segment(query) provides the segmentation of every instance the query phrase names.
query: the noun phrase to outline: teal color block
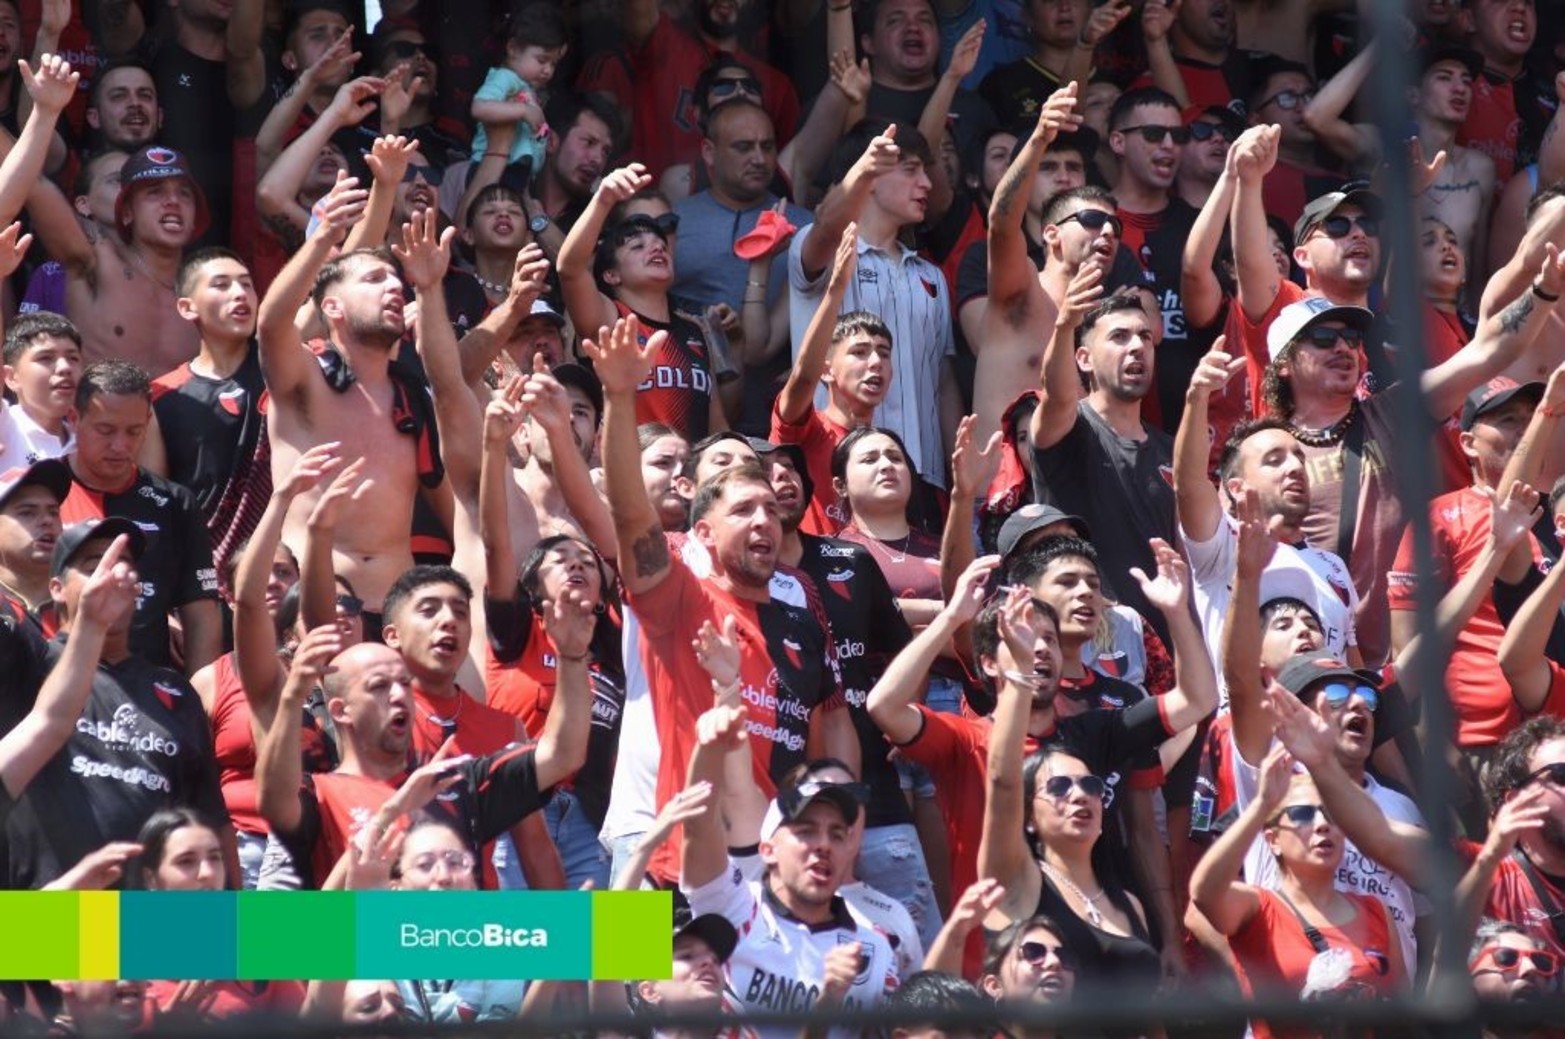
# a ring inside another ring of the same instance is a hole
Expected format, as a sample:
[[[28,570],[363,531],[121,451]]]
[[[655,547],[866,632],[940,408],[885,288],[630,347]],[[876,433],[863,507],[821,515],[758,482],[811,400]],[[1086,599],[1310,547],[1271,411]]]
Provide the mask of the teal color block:
[[[237,980],[237,898],[235,892],[190,892],[131,891],[120,894],[120,977],[129,980]]]
[[[592,952],[591,896],[587,892],[527,891],[360,892],[357,909],[357,977],[559,980],[583,980],[591,978]]]

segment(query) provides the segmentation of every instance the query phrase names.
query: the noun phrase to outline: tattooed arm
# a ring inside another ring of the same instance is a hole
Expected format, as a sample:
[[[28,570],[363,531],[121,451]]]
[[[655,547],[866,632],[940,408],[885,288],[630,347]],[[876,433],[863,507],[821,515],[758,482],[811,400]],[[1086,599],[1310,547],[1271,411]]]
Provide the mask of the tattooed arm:
[[[1470,391],[1507,368],[1534,341],[1557,304],[1542,297],[1558,297],[1565,288],[1565,267],[1555,246],[1551,243],[1531,286],[1498,313],[1485,319],[1474,339],[1448,360],[1423,374],[1420,386],[1429,414],[1442,420],[1456,411]]]
[[[1062,130],[1074,129],[1080,118],[1073,114],[1076,98],[1075,84],[1070,84],[1053,93],[1040,110],[1036,126],[996,186],[989,212],[988,241],[988,304],[1002,314],[1017,310],[1037,281],[1037,267],[1028,259],[1023,221],[1039,165],[1050,144]]]

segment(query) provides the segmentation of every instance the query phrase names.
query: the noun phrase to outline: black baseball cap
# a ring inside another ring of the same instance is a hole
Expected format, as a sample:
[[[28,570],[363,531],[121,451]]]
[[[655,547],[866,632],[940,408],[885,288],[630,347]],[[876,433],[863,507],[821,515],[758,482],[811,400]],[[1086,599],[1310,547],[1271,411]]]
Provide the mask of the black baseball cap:
[[[694,915],[688,906],[676,907],[674,915],[673,939],[677,941],[680,937],[689,936],[699,938],[709,947],[720,962],[727,962],[738,944],[739,936],[735,927],[723,916],[713,913]]]
[[[997,550],[1003,556],[1008,556],[1029,534],[1059,522],[1069,522],[1078,536],[1085,541],[1091,541],[1090,529],[1082,518],[1065,513],[1053,505],[1030,503],[1022,506],[1010,515],[1002,526],[997,537]]]
[[[1382,684],[1381,675],[1370,669],[1356,669],[1329,652],[1317,651],[1296,655],[1283,665],[1276,677],[1277,682],[1302,701],[1306,690],[1323,681],[1336,678],[1356,683],[1364,683],[1378,690]]]
[[[858,820],[861,809],[868,801],[868,787],[864,784],[825,781],[807,773],[799,781],[780,787],[763,820],[760,833],[761,840],[767,843],[779,828],[799,819],[809,806],[817,802],[824,802],[837,808],[850,826]]]
[[[1303,244],[1308,232],[1334,214],[1337,209],[1350,204],[1359,206],[1365,213],[1378,218],[1383,210],[1383,204],[1379,196],[1365,188],[1354,188],[1350,190],[1328,192],[1310,201],[1305,207],[1294,227],[1294,245]]]
[[[72,561],[89,542],[102,539],[113,539],[123,534],[129,538],[129,548],[132,558],[139,558],[146,546],[145,535],[135,523],[123,517],[108,517],[103,519],[83,522],[70,526],[63,531],[56,543],[51,562],[51,577],[59,577]]]
[[[1544,382],[1519,383],[1505,376],[1496,376],[1467,394],[1461,413],[1460,424],[1462,431],[1470,430],[1479,417],[1501,407],[1516,397],[1524,395],[1531,398],[1534,404],[1541,400],[1546,388]]]
[[[790,458],[803,483],[803,496],[806,502],[813,500],[813,481],[810,476],[806,456],[801,446],[793,443],[777,443],[758,437],[746,437],[745,440],[761,459],[766,459],[770,455],[780,451]]]
[[[0,475],[0,509],[4,506],[15,492],[26,486],[41,486],[51,491],[57,500],[63,503],[71,488],[72,476],[66,463],[58,459],[43,459],[27,467],[14,468]]]
[[[131,195],[137,187],[168,179],[185,179],[190,185],[194,194],[195,208],[194,226],[190,230],[192,240],[200,236],[210,224],[210,212],[204,191],[193,173],[185,156],[177,151],[157,145],[151,145],[133,153],[125,162],[120,171],[120,187],[115,204],[115,218],[122,237],[129,241],[130,231],[127,220]]]

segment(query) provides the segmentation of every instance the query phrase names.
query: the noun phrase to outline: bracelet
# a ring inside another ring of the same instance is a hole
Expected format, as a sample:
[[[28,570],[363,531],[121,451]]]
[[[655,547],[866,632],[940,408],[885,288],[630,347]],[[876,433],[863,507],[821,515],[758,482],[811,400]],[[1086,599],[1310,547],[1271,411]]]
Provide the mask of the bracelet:
[[[1548,293],[1541,288],[1539,282],[1534,281],[1531,286],[1531,290],[1534,296],[1545,302],[1553,303],[1558,301],[1561,298],[1559,293]]]
[[[1040,679],[1034,674],[1013,670],[1005,670],[1000,673],[1007,680],[1021,686],[1033,689],[1039,688]]]
[[[762,288],[767,288],[768,286],[767,282],[763,281],[747,280],[747,284],[749,287]]]
[[[556,652],[558,659],[575,663],[581,663],[585,662],[589,659],[590,654],[584,654],[577,656],[571,656]]]
[[[742,685],[742,678],[736,677],[732,682],[726,685],[721,685],[715,678],[710,681],[714,691],[720,696],[736,695],[741,689]]]

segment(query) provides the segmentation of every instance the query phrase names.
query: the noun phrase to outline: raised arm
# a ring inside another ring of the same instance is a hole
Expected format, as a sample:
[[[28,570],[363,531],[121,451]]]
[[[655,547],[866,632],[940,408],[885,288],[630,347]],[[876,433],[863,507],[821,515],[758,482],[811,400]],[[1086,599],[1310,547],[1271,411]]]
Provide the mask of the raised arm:
[[[857,224],[850,222],[843,228],[838,242],[825,292],[801,341],[800,350],[777,401],[777,414],[784,424],[793,425],[802,424],[813,409],[814,394],[825,371],[834,327],[856,270],[857,250]]]
[[[508,486],[511,478],[509,454],[512,438],[524,419],[520,401],[524,379],[518,375],[509,378],[501,391],[485,408],[483,428],[483,448],[479,487],[479,531],[484,550],[488,596],[497,599],[510,599],[515,589],[519,571],[511,529]],[[532,516],[528,540],[535,545],[538,540],[536,517]]]
[[[1480,310],[1480,319],[1487,319],[1523,297],[1537,276],[1540,266],[1548,256],[1547,247],[1565,245],[1565,198],[1553,197],[1541,203],[1531,217],[1519,245],[1485,285]]]
[[[591,720],[593,695],[589,677],[590,648],[597,615],[579,590],[570,589],[559,595],[543,612],[544,626],[554,645],[558,664],[556,692],[535,751],[535,771],[540,791],[554,786],[574,774],[585,761]]]
[[[83,590],[79,607],[63,652],[45,680],[29,713],[0,739],[0,780],[9,799],[18,799],[35,775],[69,740],[90,692],[108,630],[135,607],[137,575],[127,556],[128,537],[121,535],[108,547]]]
[[[1172,52],[1168,34],[1174,22],[1178,0],[1146,0],[1141,13],[1141,25],[1150,75],[1154,85],[1174,98],[1181,111],[1190,105],[1188,91]]]
[[[306,350],[294,322],[299,310],[309,298],[316,277],[350,225],[362,215],[368,193],[358,188],[357,181],[340,173],[337,182],[317,206],[321,220],[316,231],[292,257],[275,279],[259,307],[257,331],[260,361],[269,394],[274,398],[296,396],[300,391],[316,362]]]
[[[515,122],[484,124],[488,137],[488,148],[470,170],[466,189],[459,203],[454,221],[457,226],[465,228],[469,226],[468,214],[477,195],[486,188],[498,182],[508,165],[509,155],[515,132]],[[524,202],[524,222],[531,221]]]
[[[724,754],[724,778],[719,806],[724,823],[726,844],[730,847],[748,847],[759,843],[764,819],[771,800],[753,781],[753,761],[750,742],[747,738]],[[723,618],[721,630],[709,620],[703,622],[692,644],[697,660],[711,679],[715,706],[743,708],[742,690],[740,681],[741,651],[736,618],[729,613]]]
[[[228,18],[225,34],[226,51],[225,66],[228,99],[236,110],[242,111],[250,108],[260,101],[266,88],[266,67],[262,46],[265,0],[235,0]]]
[[[1194,328],[1210,328],[1221,314],[1224,292],[1214,269],[1215,259],[1228,222],[1238,182],[1235,170],[1235,149],[1230,145],[1224,168],[1206,201],[1199,212],[1184,245],[1181,268],[1181,291],[1187,323]]]
[[[376,107],[374,99],[384,87],[384,81],[374,77],[360,77],[339,88],[330,105],[308,128],[284,148],[261,178],[256,190],[256,204],[261,215],[288,241],[287,231],[301,236],[309,225],[310,213],[296,200],[306,180],[318,162],[322,151],[340,129],[360,124]]]
[[[1291,759],[1280,746],[1270,753],[1260,767],[1260,784],[1256,796],[1198,862],[1190,880],[1191,900],[1220,935],[1232,936],[1254,917],[1261,904],[1255,888],[1240,881],[1239,877],[1246,853],[1286,797],[1291,775]]]
[[[999,563],[999,556],[987,556],[977,560],[964,572],[948,602],[935,619],[892,659],[870,692],[865,705],[870,717],[892,744],[903,745],[917,738],[922,729],[923,719],[916,706],[925,691],[929,671],[939,657],[942,649],[961,627],[972,622],[986,598],[985,585],[989,575]]]
[[[622,580],[630,594],[645,592],[664,579],[671,565],[669,550],[655,506],[648,497],[641,473],[635,411],[636,389],[650,369],[651,359],[662,346],[666,332],[655,332],[644,349],[637,342],[635,326],[630,319],[620,319],[611,330],[603,329],[597,342],[585,339],[582,346],[593,362],[604,390],[605,408],[602,437],[605,486],[614,527]]]
[[[336,528],[344,506],[349,502],[359,502],[373,487],[373,481],[362,477],[364,463],[361,457],[338,473],[317,500],[306,519],[304,553],[300,556],[299,597],[299,616],[305,630],[337,623],[336,607],[338,592],[333,551]],[[365,638],[379,638],[380,633],[366,631]]]
[[[1302,118],[1319,142],[1352,167],[1379,163],[1381,150],[1379,136],[1373,125],[1356,125],[1342,117],[1367,82],[1374,64],[1380,56],[1381,48],[1378,40],[1367,45],[1335,75],[1320,85],[1314,98],[1305,108]]]
[[[372,175],[372,182],[364,214],[350,229],[344,245],[345,252],[365,247],[379,247],[388,240],[396,193],[419,145],[417,141],[399,136],[383,136],[376,139],[364,160]]]
[[[1059,133],[1074,130],[1081,122],[1081,116],[1075,113],[1078,86],[1073,82],[1052,93],[1041,109],[1035,126],[997,185],[990,205],[988,228],[988,297],[990,309],[1001,308],[998,312],[1002,317],[1018,308],[1032,291],[1043,295],[1037,284],[1037,268],[1028,256],[1023,221],[1039,167],[1048,147]]]
[[[302,70],[277,103],[272,106],[255,137],[257,173],[263,176],[283,151],[293,130],[318,84],[331,81],[354,66],[362,55],[352,50],[352,32],[344,32],[309,66]]]
[[[615,545],[615,531],[608,507],[596,488],[587,461],[575,439],[572,421],[573,402],[559,382],[551,375],[543,358],[535,355],[533,372],[525,379],[521,402],[546,437],[550,448],[552,481],[559,490],[573,518],[592,544]]]
[[[1186,392],[1185,407],[1175,438],[1173,478],[1179,527],[1190,540],[1203,543],[1214,537],[1223,521],[1223,510],[1219,491],[1207,474],[1210,455],[1209,408],[1211,395],[1221,391],[1232,376],[1243,370],[1246,359],[1232,357],[1225,351],[1226,339],[1220,336],[1201,360]]]
[[[816,210],[816,219],[809,235],[803,239],[800,258],[805,279],[813,282],[825,269],[832,257],[843,230],[848,224],[857,220],[876,178],[897,167],[902,160],[900,150],[895,143],[895,127],[893,123],[880,135],[872,139],[865,151],[847,172],[840,184],[833,186]]]
[[[681,850],[680,885],[686,889],[697,889],[715,879],[728,868],[727,840],[719,807],[724,785],[724,760],[747,736],[744,709],[733,706],[718,706],[704,713],[697,719],[697,745],[691,756],[688,775],[690,788],[703,783],[712,791],[704,811],[691,813],[685,820]]]
[[[301,714],[305,700],[315,685],[329,673],[330,663],[342,650],[342,635],[334,623],[309,630],[301,641],[279,698],[275,715],[264,731],[253,719],[257,748],[255,772],[257,809],[275,832],[288,833],[296,830],[302,818],[300,791],[303,775],[301,751]]]
[[[612,300],[599,290],[593,271],[594,254],[610,212],[615,205],[631,197],[652,183],[643,164],[633,163],[615,170],[603,178],[586,208],[572,226],[561,247],[557,263],[557,270],[566,308],[573,324],[584,335],[591,330],[614,322],[617,312]]]
[[[1098,301],[1102,294],[1103,267],[1095,261],[1086,261],[1072,274],[1066,296],[1056,317],[1053,332],[1045,348],[1039,404],[1034,410],[1029,421],[1030,442],[1035,450],[1047,449],[1060,442],[1074,426],[1078,417],[1077,406],[1081,396],[1081,378],[1076,360],[1077,333],[1087,313]]]
[[[936,156],[941,155],[948,130],[950,108],[964,79],[976,66],[986,27],[985,19],[979,17],[961,36],[952,49],[947,67],[938,79],[923,109],[917,127]],[[927,171],[932,181],[926,216],[927,224],[932,225],[946,213],[952,202],[954,187],[947,178],[945,163],[937,161]]]
[[[951,494],[940,547],[940,572],[942,596],[949,601],[955,593],[961,576],[972,563],[976,555],[973,524],[975,510],[997,473],[1001,458],[1000,443],[1003,433],[995,430],[981,450],[975,442],[976,416],[969,415],[958,424],[951,461],[952,483]]]
[[[1248,128],[1230,149],[1238,182],[1233,203],[1231,232],[1234,260],[1237,301],[1251,322],[1259,321],[1271,308],[1281,287],[1281,279],[1272,256],[1263,198],[1263,181],[1276,165],[1281,128],[1270,124]]]
[[[73,98],[80,77],[63,58],[53,55],[43,55],[36,71],[23,59],[17,62],[18,75],[32,106],[18,139],[0,167],[0,224],[10,223],[21,211],[33,185],[41,179],[60,114]]]
[[[862,118],[862,110],[871,81],[866,57],[861,65],[854,65],[853,50],[848,49],[832,54],[828,81],[817,96],[804,122],[778,155],[778,165],[788,178],[794,200],[801,205],[811,205],[814,180],[829,159],[833,148],[845,130]]]
[[[1189,567],[1178,551],[1162,540],[1154,538],[1150,541],[1157,563],[1157,575],[1151,579],[1137,567],[1128,572],[1140,585],[1146,599],[1163,612],[1168,627],[1175,666],[1175,686],[1163,695],[1163,714],[1171,734],[1196,725],[1212,713],[1219,704],[1215,672],[1202,635],[1189,609]]]
[[[1265,689],[1261,679],[1261,664],[1260,577],[1275,551],[1276,542],[1270,533],[1257,491],[1252,488],[1235,504],[1238,533],[1235,576],[1224,621],[1222,644],[1222,669],[1229,700],[1233,745],[1242,761],[1253,766],[1261,761],[1271,741],[1272,720],[1265,707]]]
[[[508,293],[481,321],[464,335],[458,345],[463,383],[470,387],[476,387],[523,320],[529,316],[533,304],[547,289],[548,260],[542,247],[535,242],[523,247],[517,254]],[[590,334],[590,330],[582,330],[582,334]]]
[[[1519,705],[1530,714],[1544,707],[1552,682],[1553,670],[1546,655],[1548,639],[1565,598],[1565,565],[1552,568],[1541,584],[1528,597],[1507,628],[1497,654],[1500,666]]]

